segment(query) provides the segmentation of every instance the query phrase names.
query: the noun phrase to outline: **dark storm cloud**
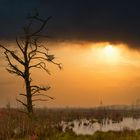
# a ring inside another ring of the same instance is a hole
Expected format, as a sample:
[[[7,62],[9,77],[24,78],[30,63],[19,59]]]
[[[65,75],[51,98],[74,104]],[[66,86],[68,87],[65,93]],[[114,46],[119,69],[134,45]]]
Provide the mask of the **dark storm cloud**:
[[[134,47],[139,47],[140,45],[140,2],[133,0],[74,0],[13,0],[15,1],[7,0],[0,0],[0,20],[1,18],[0,27],[0,38],[13,38],[24,24],[25,18],[28,12],[33,11],[34,7],[40,9],[42,15],[47,16],[52,15],[53,19],[49,22],[47,30],[47,34],[51,37],[55,39],[67,39],[67,40],[71,39],[101,41],[121,42],[126,43]]]

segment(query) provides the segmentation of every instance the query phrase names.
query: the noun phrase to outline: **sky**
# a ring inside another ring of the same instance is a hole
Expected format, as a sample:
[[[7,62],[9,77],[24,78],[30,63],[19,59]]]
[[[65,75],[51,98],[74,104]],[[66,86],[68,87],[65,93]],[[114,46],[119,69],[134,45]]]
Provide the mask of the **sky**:
[[[140,31],[139,27],[140,23],[140,12],[139,5],[140,7],[140,2],[136,0],[104,0],[59,0],[61,1],[55,0],[16,0],[12,1],[8,0],[0,0],[0,18],[2,19],[0,23],[1,28],[0,37],[3,38],[13,38],[19,34],[22,28],[25,24],[25,20],[28,14],[34,11],[34,9],[38,9],[43,17],[52,16],[52,20],[48,23],[48,27],[46,32],[50,37],[51,39],[68,40],[72,39],[73,40],[82,40],[99,41],[103,41],[122,42],[127,43],[133,47],[139,47],[139,39]]]
[[[140,97],[139,91],[140,89],[140,73],[139,75],[140,67],[140,40],[139,42],[140,30],[139,26],[140,24],[140,2],[135,0],[91,0],[19,0],[0,0],[0,16],[1,20],[0,25],[0,39],[1,43],[10,47],[16,46],[15,41],[16,36],[22,35],[22,29],[27,22],[26,17],[36,9],[40,12],[40,15],[44,18],[51,16],[53,17],[48,23],[44,33],[48,35],[48,40],[44,42],[50,49],[51,53],[55,54],[57,62],[61,62],[63,64],[63,68],[61,71],[54,66],[49,66],[52,72],[51,76],[49,76],[43,72],[35,71],[32,72],[35,81],[40,84],[46,84],[51,85],[52,88],[48,91],[48,94],[54,96],[55,100],[53,101],[38,103],[38,106],[63,107],[93,107],[99,105],[101,101],[106,105],[117,104],[134,104]],[[24,91],[25,86],[22,80],[11,75],[5,70],[6,64],[3,54],[1,52],[0,59],[1,64],[0,71],[0,106],[5,106],[8,101],[15,106],[19,106],[19,104],[15,102],[15,98],[19,98],[19,93]]]

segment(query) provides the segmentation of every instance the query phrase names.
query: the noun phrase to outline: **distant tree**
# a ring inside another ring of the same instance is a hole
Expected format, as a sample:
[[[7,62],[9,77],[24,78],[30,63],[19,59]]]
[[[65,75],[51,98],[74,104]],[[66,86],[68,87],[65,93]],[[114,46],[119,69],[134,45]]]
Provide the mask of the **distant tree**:
[[[8,63],[8,67],[6,68],[9,73],[14,74],[21,77],[24,80],[26,89],[25,88],[25,93],[20,94],[20,95],[25,97],[26,98],[26,102],[20,101],[22,100],[17,99],[17,101],[21,103],[27,110],[28,115],[32,114],[33,112],[33,106],[34,106],[33,102],[38,101],[47,101],[48,98],[53,99],[53,98],[45,94],[42,94],[41,91],[46,91],[51,88],[48,86],[41,86],[32,84],[31,68],[32,69],[37,68],[43,70],[49,74],[50,74],[50,72],[47,67],[47,62],[49,62],[56,65],[61,69],[61,64],[59,63],[54,62],[55,56],[51,54],[49,54],[49,50],[42,43],[41,45],[40,39],[45,37],[47,37],[41,33],[45,29],[46,25],[51,18],[51,17],[46,18],[48,19],[41,19],[37,11],[33,16],[28,16],[28,23],[24,28],[23,32],[24,30],[23,36],[16,38],[16,40],[17,48],[12,50],[8,47],[3,46],[5,45],[0,45],[0,46],[4,51],[5,56]]]

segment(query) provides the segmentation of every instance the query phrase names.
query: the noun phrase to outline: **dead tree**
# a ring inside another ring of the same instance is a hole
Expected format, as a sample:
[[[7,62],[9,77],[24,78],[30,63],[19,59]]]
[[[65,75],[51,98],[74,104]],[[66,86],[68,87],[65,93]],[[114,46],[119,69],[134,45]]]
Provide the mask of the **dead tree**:
[[[41,101],[47,101],[48,98],[53,99],[53,98],[45,94],[42,94],[41,91],[46,91],[51,87],[47,86],[43,86],[35,85],[32,82],[31,70],[35,68],[37,68],[43,70],[49,74],[50,74],[50,72],[47,67],[47,63],[51,63],[57,65],[61,70],[61,64],[54,61],[55,57],[51,54],[49,54],[49,50],[43,45],[41,44],[40,39],[46,37],[46,36],[42,34],[42,33],[51,17],[49,17],[45,19],[40,18],[39,14],[37,12],[35,15],[31,16],[28,17],[29,22],[28,22],[27,26],[24,27],[24,32],[23,36],[16,38],[16,42],[17,46],[15,50],[14,49],[12,50],[8,47],[1,45],[0,46],[4,51],[5,56],[8,63],[7,71],[12,74],[19,76],[24,80],[26,89],[25,88],[25,93],[21,94],[20,95],[26,98],[26,102],[24,102],[18,99],[17,98],[18,103],[19,101],[27,110],[28,115],[33,113],[33,109],[34,103],[32,102]]]

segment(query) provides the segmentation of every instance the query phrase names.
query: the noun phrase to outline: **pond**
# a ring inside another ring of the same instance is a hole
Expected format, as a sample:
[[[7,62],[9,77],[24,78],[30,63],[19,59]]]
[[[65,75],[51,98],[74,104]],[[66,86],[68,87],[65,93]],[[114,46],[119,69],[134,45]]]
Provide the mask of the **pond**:
[[[120,121],[116,122],[112,120],[108,119],[103,119],[103,120],[99,122],[99,121],[94,119],[90,120],[84,119],[79,120],[75,120],[71,122],[62,122],[63,129],[64,131],[68,128],[73,130],[77,135],[80,134],[84,135],[88,134],[91,135],[95,133],[97,131],[101,131],[106,132],[111,130],[112,131],[121,131],[125,129],[134,130],[140,129],[140,119],[136,119],[129,117],[128,118],[124,118]]]

